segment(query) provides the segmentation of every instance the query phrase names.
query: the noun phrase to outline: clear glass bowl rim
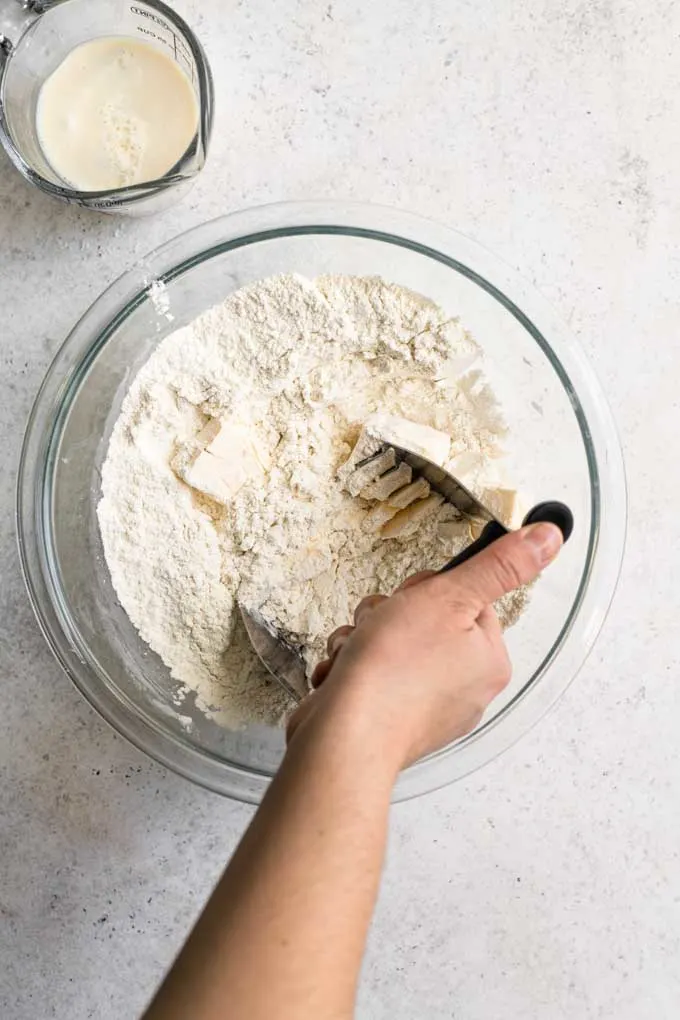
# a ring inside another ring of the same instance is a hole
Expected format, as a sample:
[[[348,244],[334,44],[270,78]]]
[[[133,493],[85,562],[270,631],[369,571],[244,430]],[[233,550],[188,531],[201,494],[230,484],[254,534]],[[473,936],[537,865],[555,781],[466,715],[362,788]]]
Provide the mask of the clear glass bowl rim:
[[[319,233],[363,237],[405,247],[435,259],[475,281],[517,318],[543,351],[568,394],[582,433],[590,475],[592,517],[587,556],[576,599],[556,641],[531,678],[500,713],[464,739],[402,772],[393,796],[396,801],[434,790],[475,770],[510,746],[553,705],[577,673],[589,653],[604,622],[617,585],[625,542],[627,502],[623,459],[613,419],[596,378],[583,353],[548,303],[507,264],[461,233],[409,213],[365,203],[309,201],[260,206],[224,216],[187,231],[140,260],[100,295],[77,323],[57,353],[38,392],[26,428],[17,482],[17,535],[23,575],[38,623],[57,660],[80,692],[113,728],[150,756],[206,788],[245,802],[258,803],[272,777],[213,756],[168,730],[152,714],[141,714],[121,691],[103,683],[68,621],[69,615],[56,578],[55,561],[50,546],[51,482],[60,427],[92,359],[126,318],[148,295],[150,285],[157,280],[165,283],[219,253],[264,240]]]

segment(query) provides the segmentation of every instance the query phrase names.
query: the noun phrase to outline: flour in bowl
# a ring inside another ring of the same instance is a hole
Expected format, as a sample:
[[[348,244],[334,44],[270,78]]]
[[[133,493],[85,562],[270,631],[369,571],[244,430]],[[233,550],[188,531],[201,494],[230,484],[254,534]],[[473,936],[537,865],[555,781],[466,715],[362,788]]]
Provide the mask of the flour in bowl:
[[[102,496],[98,513],[105,554],[117,596],[140,635],[162,659],[175,679],[196,693],[198,706],[228,727],[280,721],[289,703],[252,653],[237,610],[240,601],[301,642],[310,668],[322,657],[327,634],[351,618],[356,603],[367,594],[392,591],[409,573],[442,565],[470,540],[469,522],[458,517],[447,504],[434,508],[414,533],[387,539],[367,525],[368,503],[347,493],[337,478],[368,418],[385,413],[437,429],[451,438],[447,467],[477,493],[492,501],[509,524],[514,510],[503,489],[502,460],[506,424],[480,369],[481,352],[463,326],[426,298],[378,278],[282,275],[247,286],[161,342],[133,382],[114,428],[102,474]],[[525,607],[525,591],[506,596],[497,606],[503,625],[511,625]]]

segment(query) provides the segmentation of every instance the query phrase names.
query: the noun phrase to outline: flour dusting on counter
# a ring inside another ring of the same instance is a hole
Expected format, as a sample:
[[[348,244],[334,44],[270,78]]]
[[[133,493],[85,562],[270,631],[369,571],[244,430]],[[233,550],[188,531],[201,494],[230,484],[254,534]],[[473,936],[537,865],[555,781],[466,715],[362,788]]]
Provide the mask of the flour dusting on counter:
[[[275,276],[242,289],[160,343],[131,386],[115,426],[103,470],[99,520],[107,562],[118,598],[142,637],[164,661],[175,678],[197,693],[197,705],[229,728],[252,722],[277,723],[287,708],[286,697],[268,677],[250,647],[240,621],[237,599],[301,641],[310,669],[322,656],[327,633],[350,620],[356,603],[367,594],[392,591],[409,573],[442,565],[470,540],[469,525],[446,504],[434,508],[415,533],[386,540],[367,524],[368,502],[345,491],[337,478],[368,418],[387,413],[439,430],[451,438],[447,467],[477,493],[497,502],[506,518],[513,513],[502,473],[504,419],[482,373],[480,350],[461,324],[424,297],[378,278]],[[504,598],[497,606],[504,626],[513,623],[526,604],[525,591]]]

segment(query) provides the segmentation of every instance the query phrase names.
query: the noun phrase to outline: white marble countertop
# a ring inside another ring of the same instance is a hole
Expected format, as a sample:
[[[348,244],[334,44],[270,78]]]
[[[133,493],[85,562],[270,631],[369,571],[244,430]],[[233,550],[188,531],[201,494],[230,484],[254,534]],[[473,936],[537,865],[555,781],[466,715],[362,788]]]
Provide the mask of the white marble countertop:
[[[498,252],[539,286],[579,337],[605,386],[621,431],[629,476],[630,524],[627,556],[615,605],[593,655],[556,710],[515,747],[470,780],[394,809],[389,861],[363,977],[360,1020],[490,1020],[675,1019],[680,1001],[680,687],[678,677],[678,383],[680,100],[680,6],[622,0],[534,0],[518,3],[395,0],[379,7],[355,2],[178,0],[177,6],[201,35],[213,64],[219,100],[210,164],[187,201],[166,215],[139,221],[100,217],[55,203],[30,189],[0,158],[0,615],[0,675],[4,692],[0,734],[0,1014],[5,1019],[134,1020],[181,942],[249,817],[249,809],[204,792],[150,761],[109,730],[64,678],[37,630],[21,580],[14,538],[13,491],[23,425],[45,369],[76,317],[136,258],[189,226],[249,204],[303,197],[348,197],[397,205],[456,226]]]

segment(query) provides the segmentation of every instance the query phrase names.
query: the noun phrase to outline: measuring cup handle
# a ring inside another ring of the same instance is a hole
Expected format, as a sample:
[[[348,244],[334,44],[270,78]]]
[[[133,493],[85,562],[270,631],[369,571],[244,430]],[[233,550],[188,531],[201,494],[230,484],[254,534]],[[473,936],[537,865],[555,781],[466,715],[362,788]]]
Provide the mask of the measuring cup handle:
[[[4,70],[5,64],[14,51],[15,45],[37,17],[64,0],[16,0],[16,5],[4,8],[2,12],[2,22],[0,26],[0,75]]]
[[[56,6],[64,0],[16,0],[26,12],[39,15],[51,8]]]

